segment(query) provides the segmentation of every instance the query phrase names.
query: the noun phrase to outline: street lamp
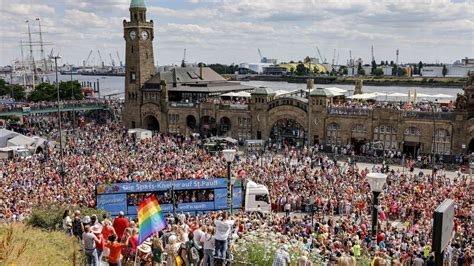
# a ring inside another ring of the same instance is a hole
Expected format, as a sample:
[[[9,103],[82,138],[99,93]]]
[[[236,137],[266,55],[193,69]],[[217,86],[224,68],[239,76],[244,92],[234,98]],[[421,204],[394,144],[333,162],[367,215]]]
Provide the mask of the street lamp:
[[[57,109],[59,124],[59,134],[60,142],[59,140],[60,146],[60,168],[59,172],[62,178],[62,184],[64,187],[64,174],[65,174],[63,166],[63,157],[62,136],[62,123],[60,105],[60,93],[59,88],[58,73],[57,60],[62,58],[58,55],[56,56],[50,56],[50,59],[54,59],[55,63],[55,74],[56,78],[57,98]]]
[[[380,173],[369,173],[367,176],[368,181],[370,186],[370,188],[373,194],[372,216],[372,235],[375,239],[376,236],[377,224],[377,218],[378,214],[377,209],[378,201],[378,197],[382,190],[384,185],[387,178],[387,175]]]
[[[231,163],[234,161],[236,150],[232,149],[226,149],[222,151],[224,157],[227,163],[228,183],[228,193],[227,204],[231,214],[232,214],[233,208],[233,197],[231,171]]]

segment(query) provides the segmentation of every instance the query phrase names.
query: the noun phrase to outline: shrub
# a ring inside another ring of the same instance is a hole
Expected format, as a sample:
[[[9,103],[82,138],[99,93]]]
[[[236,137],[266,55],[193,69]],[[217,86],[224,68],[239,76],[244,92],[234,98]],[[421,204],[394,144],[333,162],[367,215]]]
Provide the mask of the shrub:
[[[48,230],[60,230],[62,225],[62,216],[67,207],[57,205],[53,205],[46,207],[40,207],[33,210],[28,220],[27,219],[27,224],[31,226]],[[73,212],[80,209],[82,218],[87,215],[90,216],[95,213],[99,219],[102,219],[102,215],[106,213],[103,209],[83,208],[68,208]]]

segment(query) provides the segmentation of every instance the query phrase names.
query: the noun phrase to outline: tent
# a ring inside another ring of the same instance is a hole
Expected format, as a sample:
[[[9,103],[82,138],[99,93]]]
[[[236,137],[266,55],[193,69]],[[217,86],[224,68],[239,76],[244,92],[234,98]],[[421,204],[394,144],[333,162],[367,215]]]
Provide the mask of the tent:
[[[344,94],[347,93],[347,90],[335,87],[330,87],[326,88],[326,89],[333,92],[334,93],[340,93]]]
[[[377,95],[373,93],[365,93],[363,94],[358,94],[347,97],[347,98],[352,99],[358,99],[362,100],[375,99],[377,98]]]
[[[410,95],[403,93],[391,93],[393,94],[389,94],[386,96],[391,97],[407,97]]]
[[[434,94],[436,95],[432,95],[432,97],[439,98],[454,98],[454,96],[445,94]]]
[[[7,141],[7,146],[22,146],[27,147],[35,144],[35,139],[23,135],[19,135],[12,138]]]
[[[0,147],[4,147],[7,146],[8,140],[9,140],[21,134],[18,133],[10,130],[2,129],[0,129]]]

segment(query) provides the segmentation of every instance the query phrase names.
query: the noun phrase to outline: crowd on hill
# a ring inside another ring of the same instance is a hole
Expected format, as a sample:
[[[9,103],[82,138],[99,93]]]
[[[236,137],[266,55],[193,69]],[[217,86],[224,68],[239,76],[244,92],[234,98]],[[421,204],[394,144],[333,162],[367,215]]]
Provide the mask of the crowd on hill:
[[[180,216],[169,222],[170,228],[151,240],[151,253],[166,253],[166,260],[177,260],[178,254],[186,265],[191,265],[190,254],[192,246],[199,250],[199,257],[223,256],[225,248],[238,248],[237,243],[248,241],[257,237],[270,237],[277,245],[274,265],[287,265],[287,260],[298,246],[303,249],[297,259],[313,261],[313,257],[323,258],[329,262],[347,260],[352,262],[362,256],[370,256],[379,265],[398,265],[409,262],[413,265],[433,264],[433,255],[431,251],[432,213],[435,207],[447,197],[456,201],[454,238],[446,251],[445,259],[455,265],[468,265],[472,263],[473,215],[473,182],[466,176],[461,174],[455,178],[447,178],[442,171],[427,175],[411,172],[390,171],[380,199],[378,233],[375,241],[370,236],[370,217],[371,195],[366,176],[368,172],[385,171],[379,167],[360,168],[355,164],[336,161],[312,148],[298,150],[287,147],[282,155],[272,152],[242,156],[233,164],[231,175],[266,185],[270,190],[273,212],[306,212],[311,204],[317,209],[315,219],[302,215],[284,217],[273,214],[264,219],[245,214],[234,215],[228,218],[220,212],[202,216]],[[66,142],[62,161],[58,150],[51,148],[43,155],[38,154],[27,160],[17,159],[4,162],[0,169],[0,218],[5,221],[22,221],[37,206],[60,203],[72,209],[76,206],[95,207],[95,185],[104,183],[161,180],[218,178],[226,176],[226,163],[220,154],[211,154],[202,149],[198,139],[161,134],[154,135],[152,139],[140,140],[132,138],[117,121],[104,124],[84,123],[66,135]],[[84,243],[94,261],[100,245],[109,246],[109,261],[121,248],[123,260],[131,259],[140,252],[135,243],[137,223],[130,220],[125,228],[117,228],[111,220],[102,221],[101,230],[97,229],[91,218],[84,217],[75,223],[76,217],[70,217],[71,232],[79,237],[86,236]],[[29,126],[35,132],[40,124],[44,134],[54,134],[54,119],[42,121],[38,116],[36,121]],[[228,222],[227,230],[219,231],[220,220]],[[214,246],[206,240],[205,235],[214,237]],[[103,241],[90,233],[101,232]],[[68,228],[68,214],[65,214],[65,227]],[[232,237],[233,247],[225,241]],[[120,112],[118,103],[114,111]],[[116,234],[111,233],[110,223]],[[141,250],[143,256],[150,254]]]

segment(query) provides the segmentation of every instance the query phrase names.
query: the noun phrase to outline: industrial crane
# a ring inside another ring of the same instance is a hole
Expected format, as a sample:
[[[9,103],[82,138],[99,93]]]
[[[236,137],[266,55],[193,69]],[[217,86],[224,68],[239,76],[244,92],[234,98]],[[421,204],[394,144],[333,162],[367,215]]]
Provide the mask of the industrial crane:
[[[336,49],[334,47],[333,53],[332,66],[336,65],[335,64],[336,53]]]
[[[123,66],[122,63],[122,62],[119,55],[118,51],[116,51],[116,54],[121,68]]]
[[[258,51],[260,58],[261,63],[263,59],[262,54],[260,49],[258,47]]]
[[[115,62],[113,58],[112,57],[111,53],[109,53],[109,55],[111,62],[112,66],[115,67]]]
[[[84,67],[89,65],[88,64],[88,63],[92,53],[93,53],[93,50],[90,50],[90,52],[87,58],[84,62]]]
[[[100,58],[101,67],[104,67],[104,62],[101,56],[100,51],[101,50],[98,50],[99,60]]]
[[[325,57],[323,60],[323,58],[318,47],[316,47],[317,49],[317,51],[321,60],[321,62],[325,64],[326,62],[327,64],[326,59]]]

